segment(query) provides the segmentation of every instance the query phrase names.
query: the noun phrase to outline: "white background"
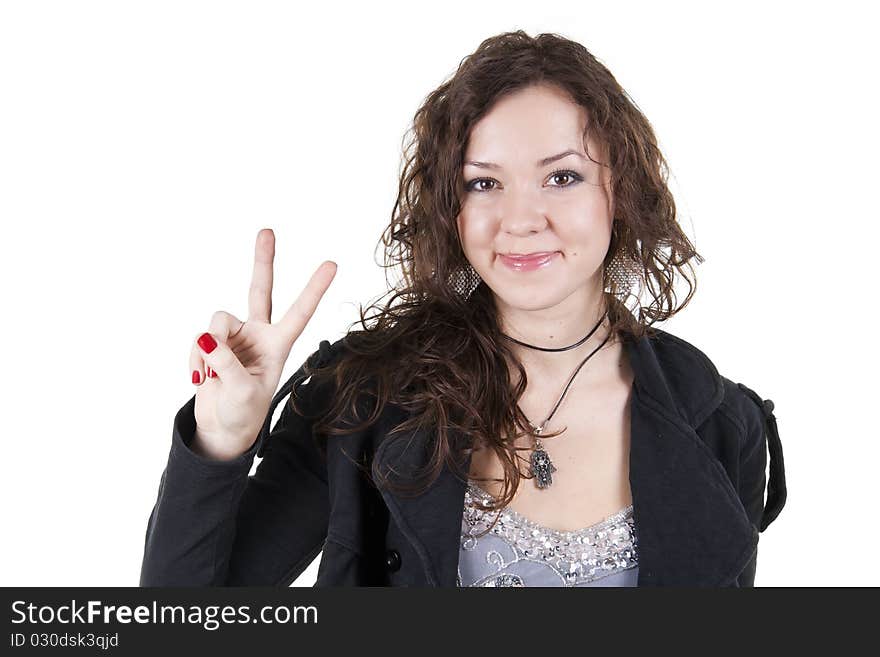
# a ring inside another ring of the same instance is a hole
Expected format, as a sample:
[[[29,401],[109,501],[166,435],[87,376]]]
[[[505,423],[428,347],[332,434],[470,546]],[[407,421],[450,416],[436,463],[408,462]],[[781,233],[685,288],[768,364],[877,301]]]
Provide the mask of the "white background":
[[[277,240],[274,317],[279,318],[323,259],[339,263],[336,279],[291,355],[283,382],[322,339],[336,340],[386,285],[376,245],[396,197],[402,138],[418,105],[483,39],[503,31],[556,32],[582,43],[607,65],[653,124],[670,165],[681,223],[704,257],[697,294],[684,313],[661,326],[702,348],[724,375],[775,401],[790,496],[781,516],[761,535],[756,585],[878,585],[875,567],[877,460],[875,318],[878,149],[875,33],[861,3],[760,3],[586,2],[557,3],[475,2],[412,3],[172,2],[144,2],[5,2],[0,7],[0,216],[2,227],[3,534],[0,585],[137,585],[146,525],[170,445],[172,416],[194,394],[188,362],[192,342],[219,308],[245,319],[255,237],[260,228],[273,227]],[[311,585],[316,577],[318,559],[294,584]]]

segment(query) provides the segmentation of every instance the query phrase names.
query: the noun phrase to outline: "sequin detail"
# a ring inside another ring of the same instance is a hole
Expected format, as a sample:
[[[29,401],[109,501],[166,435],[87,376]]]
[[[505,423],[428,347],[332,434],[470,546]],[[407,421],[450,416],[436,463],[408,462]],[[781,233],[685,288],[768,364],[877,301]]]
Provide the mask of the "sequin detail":
[[[539,525],[510,508],[502,510],[497,523],[486,536],[476,536],[491,525],[498,511],[484,510],[493,497],[473,481],[469,481],[465,494],[465,505],[462,522],[460,562],[457,579],[457,586],[497,587],[539,585],[584,586],[615,573],[624,582],[623,571],[634,569],[630,575],[637,573],[638,558],[638,538],[632,515],[633,507],[629,505],[601,521],[583,529],[571,531],[556,530]],[[484,555],[480,555],[478,548],[482,540]]]

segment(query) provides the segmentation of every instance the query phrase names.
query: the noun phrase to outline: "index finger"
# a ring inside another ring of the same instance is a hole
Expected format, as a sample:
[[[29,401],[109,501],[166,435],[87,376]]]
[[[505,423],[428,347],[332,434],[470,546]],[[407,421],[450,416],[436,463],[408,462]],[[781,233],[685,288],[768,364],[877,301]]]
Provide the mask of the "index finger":
[[[314,313],[321,299],[335,276],[337,265],[332,261],[324,261],[316,270],[303,290],[279,322],[291,343],[297,339]]]
[[[267,323],[271,323],[273,276],[273,262],[275,251],[275,238],[272,229],[267,228],[259,231],[256,240],[254,262],[251,284],[248,299],[248,320],[263,320]]]

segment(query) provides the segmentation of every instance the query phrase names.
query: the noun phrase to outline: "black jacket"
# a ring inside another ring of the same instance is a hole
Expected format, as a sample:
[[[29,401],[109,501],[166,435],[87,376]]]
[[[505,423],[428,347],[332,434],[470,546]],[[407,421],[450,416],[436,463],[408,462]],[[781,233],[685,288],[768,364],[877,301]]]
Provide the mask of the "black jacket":
[[[389,405],[379,421],[363,432],[330,439],[325,460],[319,452],[311,432],[311,423],[284,406],[275,427],[268,432],[274,409],[296,386],[298,398],[309,400],[309,390],[322,387],[304,382],[302,366],[275,395],[261,433],[249,451],[232,461],[218,462],[202,458],[187,447],[194,433],[194,397],[175,414],[169,459],[160,481],[158,498],[148,521],[140,586],[259,585],[287,586],[323,551],[315,586],[456,586],[465,483],[446,468],[428,491],[414,498],[378,491],[352,461],[362,459],[376,467],[391,465],[404,476],[425,463],[431,432],[418,430],[405,439],[381,440],[402,418],[400,407]],[[638,586],[754,586],[759,534],[778,516],[786,497],[783,457],[772,402],[720,375],[711,361],[696,347],[658,328],[655,336],[624,343],[635,375],[631,411],[630,481],[638,543]],[[344,338],[331,345],[326,339],[306,361],[325,365],[341,352]],[[253,476],[249,474],[255,455],[263,457]],[[769,482],[766,475],[768,447]]]

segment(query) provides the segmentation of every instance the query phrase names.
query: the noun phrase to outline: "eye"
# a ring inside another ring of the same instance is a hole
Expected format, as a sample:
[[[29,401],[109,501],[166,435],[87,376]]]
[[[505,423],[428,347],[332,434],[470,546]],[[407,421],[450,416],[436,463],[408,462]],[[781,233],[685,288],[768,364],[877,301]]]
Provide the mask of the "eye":
[[[558,169],[553,171],[550,175],[551,179],[559,177],[567,177],[571,178],[574,182],[564,185],[558,185],[561,187],[571,187],[584,179],[580,175],[575,172],[571,170]]]
[[[565,177],[569,178],[573,181],[568,184],[558,185],[550,185],[553,187],[568,188],[573,186],[579,182],[583,181],[583,177],[574,171],[563,169],[557,169],[550,173],[550,179]],[[486,189],[485,187],[478,189],[475,188],[481,183],[494,184],[498,182],[491,178],[477,178],[471,180],[466,183],[465,189],[468,193],[474,191],[481,193],[493,190],[493,188]]]
[[[497,182],[490,178],[477,178],[467,182],[465,189],[467,192],[476,191],[481,192],[490,191],[492,190],[482,189],[476,190],[473,188],[481,183],[492,183]]]

